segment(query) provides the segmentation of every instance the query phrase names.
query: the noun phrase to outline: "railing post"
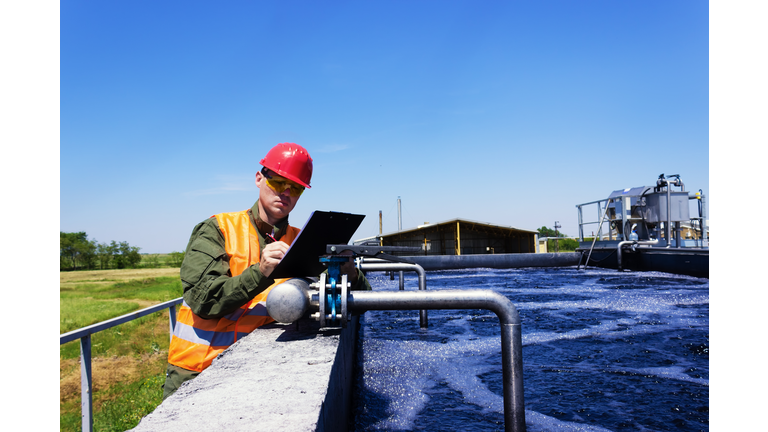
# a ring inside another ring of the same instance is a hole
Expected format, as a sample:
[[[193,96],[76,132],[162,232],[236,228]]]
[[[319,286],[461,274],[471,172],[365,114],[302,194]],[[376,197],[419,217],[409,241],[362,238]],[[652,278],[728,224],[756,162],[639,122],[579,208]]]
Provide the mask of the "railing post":
[[[173,335],[176,321],[176,314],[175,305],[171,305],[169,308],[170,333],[170,335],[169,336],[172,342]]]
[[[92,381],[91,358],[91,338],[90,334],[80,338],[81,358],[81,396],[82,418],[82,431],[93,432],[92,394]]]

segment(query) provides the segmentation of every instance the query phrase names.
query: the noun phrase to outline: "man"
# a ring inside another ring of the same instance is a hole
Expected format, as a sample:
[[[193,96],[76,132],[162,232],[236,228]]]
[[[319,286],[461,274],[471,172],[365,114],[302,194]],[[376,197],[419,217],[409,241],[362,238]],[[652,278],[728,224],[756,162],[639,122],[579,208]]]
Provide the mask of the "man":
[[[180,308],[169,351],[168,365],[163,400],[175,392],[183,382],[193,378],[210,365],[216,356],[239,339],[261,326],[274,321],[267,313],[265,305],[268,291],[286,279],[272,279],[270,275],[300,231],[288,224],[288,217],[305,189],[310,187],[313,166],[312,159],[305,148],[293,143],[282,143],[272,148],[260,162],[263,167],[256,175],[255,183],[259,189],[259,198],[251,209],[238,212],[218,214],[198,224],[193,230],[180,271],[184,302]],[[371,289],[368,282],[359,270],[350,262],[341,267],[354,289]]]

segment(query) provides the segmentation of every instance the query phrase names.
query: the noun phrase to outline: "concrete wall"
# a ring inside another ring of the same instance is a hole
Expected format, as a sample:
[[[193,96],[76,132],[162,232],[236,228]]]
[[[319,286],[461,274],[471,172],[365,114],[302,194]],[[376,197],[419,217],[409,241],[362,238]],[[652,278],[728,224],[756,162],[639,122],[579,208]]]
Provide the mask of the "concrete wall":
[[[320,329],[317,322],[309,320],[289,325],[275,323],[259,328],[224,351],[211,365],[196,378],[182,385],[180,389],[141,421],[134,431],[246,431],[261,430],[284,431],[347,431],[350,414],[356,339],[358,328],[358,316],[344,329]]]

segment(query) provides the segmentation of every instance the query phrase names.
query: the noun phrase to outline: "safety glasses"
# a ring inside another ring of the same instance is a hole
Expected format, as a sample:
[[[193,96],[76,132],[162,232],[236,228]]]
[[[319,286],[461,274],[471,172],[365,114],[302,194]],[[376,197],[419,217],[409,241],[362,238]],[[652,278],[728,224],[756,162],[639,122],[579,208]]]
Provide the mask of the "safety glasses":
[[[289,192],[290,196],[295,197],[301,196],[305,189],[304,187],[284,178],[269,174],[268,170],[264,167],[261,171],[265,178],[268,186],[274,191],[279,194],[283,193],[286,189],[290,189]]]

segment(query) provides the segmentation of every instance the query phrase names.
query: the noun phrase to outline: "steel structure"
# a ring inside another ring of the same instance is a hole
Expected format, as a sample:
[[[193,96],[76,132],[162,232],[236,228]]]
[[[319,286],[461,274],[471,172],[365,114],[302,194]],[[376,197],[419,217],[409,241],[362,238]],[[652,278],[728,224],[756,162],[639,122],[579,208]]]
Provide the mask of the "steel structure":
[[[666,176],[661,173],[654,186],[643,186],[613,191],[608,198],[577,205],[580,247],[576,250],[586,257],[585,267],[591,264],[600,267],[646,271],[658,271],[702,277],[709,277],[709,248],[707,224],[706,197],[701,190],[696,194],[687,193],[679,175]],[[584,209],[596,204],[598,220],[593,222],[584,220]],[[584,227],[597,223],[597,232],[589,242],[585,241]],[[698,215],[691,215],[689,201],[697,202]],[[605,232],[603,227],[606,222],[609,227]]]

